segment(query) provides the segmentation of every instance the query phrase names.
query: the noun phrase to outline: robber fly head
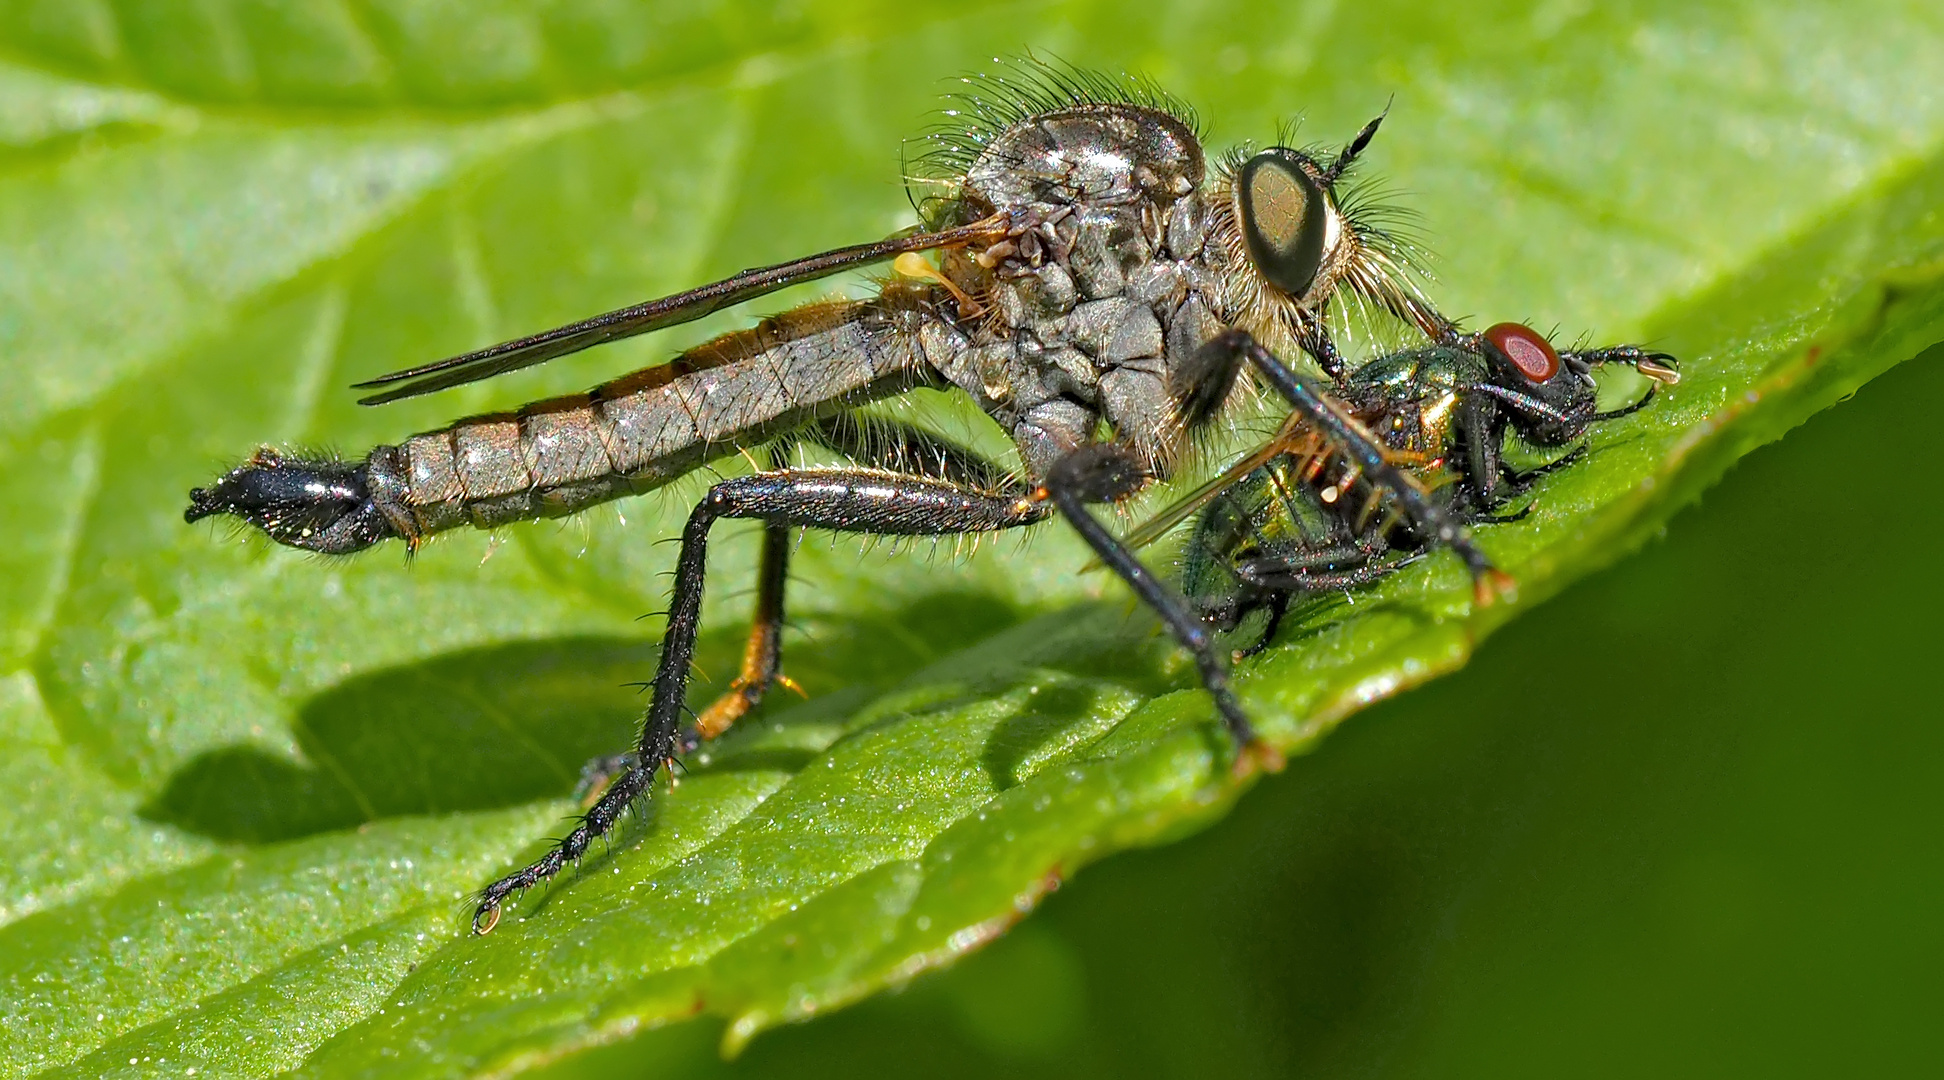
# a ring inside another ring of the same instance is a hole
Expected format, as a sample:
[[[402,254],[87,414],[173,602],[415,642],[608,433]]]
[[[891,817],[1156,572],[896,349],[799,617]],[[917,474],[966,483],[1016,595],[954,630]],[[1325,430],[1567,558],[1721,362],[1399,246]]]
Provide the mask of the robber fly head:
[[[1334,153],[1276,145],[1253,153],[1241,152],[1227,160],[1222,195],[1216,201],[1217,223],[1229,246],[1230,292],[1243,319],[1256,332],[1274,338],[1321,319],[1332,296],[1343,286],[1380,307],[1424,324],[1427,319],[1441,321],[1404,278],[1404,245],[1372,222],[1373,208],[1338,190],[1382,123],[1381,116],[1369,122],[1349,143]]]

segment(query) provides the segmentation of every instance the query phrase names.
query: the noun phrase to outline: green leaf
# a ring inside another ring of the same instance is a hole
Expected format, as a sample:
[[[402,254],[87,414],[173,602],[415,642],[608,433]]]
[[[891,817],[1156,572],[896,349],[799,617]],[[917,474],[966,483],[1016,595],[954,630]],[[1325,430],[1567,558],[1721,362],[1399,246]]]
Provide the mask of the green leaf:
[[[898,179],[898,138],[923,130],[943,78],[1029,44],[1089,66],[1146,71],[1199,106],[1215,145],[1269,136],[1300,111],[1304,138],[1339,139],[1392,103],[1372,164],[1405,190],[1441,257],[1435,294],[1447,310],[1662,346],[1684,358],[1684,382],[1647,411],[1602,429],[1588,461],[1547,481],[1529,520],[1486,530],[1481,541],[1521,582],[1519,602],[1473,612],[1458,567],[1434,558],[1282,639],[1237,674],[1246,702],[1278,745],[1298,753],[1360,706],[1457,667],[1495,626],[1636,545],[1735,460],[1944,334],[1944,98],[1910,91],[1909,76],[1944,63],[1944,19],[1922,4],[1512,6],[1161,5],[1132,18],[1119,6],[685,6],[285,2],[0,4],[0,494],[0,770],[11,798],[0,812],[0,1072],[420,1075],[508,1072],[701,1013],[727,1020],[727,1047],[939,967],[1002,932],[1066,875],[1113,851],[1181,836],[1220,814],[1241,790],[1191,670],[1058,528],[956,557],[808,540],[796,565],[787,666],[810,700],[774,706],[725,738],[607,850],[477,940],[463,935],[464,892],[541,848],[585,759],[627,744],[653,647],[671,536],[697,483],[574,521],[449,538],[419,555],[321,562],[180,522],[184,493],[262,441],[359,447],[642,364],[748,317],[743,312],[433,399],[362,411],[344,383],[805,251],[887,234],[911,220]],[[754,552],[751,534],[726,528],[716,552],[701,667],[719,680],[733,667]],[[965,411],[930,394],[920,407],[992,443]]]

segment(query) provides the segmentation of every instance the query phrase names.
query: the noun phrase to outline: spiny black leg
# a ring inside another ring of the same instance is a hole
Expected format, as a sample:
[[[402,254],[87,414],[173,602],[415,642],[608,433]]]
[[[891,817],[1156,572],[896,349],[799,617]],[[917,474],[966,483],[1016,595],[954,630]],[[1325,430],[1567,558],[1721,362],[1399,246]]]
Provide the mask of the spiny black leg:
[[[1241,567],[1246,580],[1263,588],[1285,593],[1313,594],[1346,590],[1372,583],[1392,573],[1404,563],[1398,561],[1375,563],[1339,570],[1294,569],[1282,566],[1271,560],[1251,560]]]
[[[969,449],[920,428],[892,419],[845,413],[819,423],[798,437],[811,439],[861,464],[908,475],[943,480],[985,492],[1005,489],[1007,470]],[[781,671],[781,647],[790,535],[787,527],[772,522],[766,526],[759,573],[757,606],[740,670],[730,689],[703,710],[678,739],[678,753],[687,754],[703,741],[715,739],[761,702],[771,687],[778,684],[802,692]]]
[[[477,934],[492,930],[506,897],[545,881],[582,855],[591,841],[611,830],[627,807],[646,792],[656,772],[674,758],[698,630],[705,579],[708,532],[720,518],[760,519],[776,529],[799,527],[889,535],[934,535],[999,530],[1042,521],[1049,512],[1044,502],[1023,491],[988,492],[937,479],[858,469],[800,469],[742,476],[716,484],[693,510],[684,529],[660,659],[633,766],[619,776],[571,832],[541,859],[488,885],[479,895],[472,925]]]
[[[1565,468],[1584,457],[1588,450],[1586,443],[1581,443],[1568,452],[1553,460],[1528,470],[1519,470],[1500,462],[1497,466],[1503,488],[1515,495],[1525,494],[1541,477]],[[1504,514],[1481,512],[1467,514],[1467,524],[1509,524],[1524,520],[1533,512],[1534,504],[1528,504],[1515,512]],[[1481,500],[1480,505],[1493,506],[1502,501],[1495,495],[1490,501]]]
[[[1203,682],[1238,747],[1257,754],[1265,752],[1231,687],[1228,670],[1218,651],[1212,630],[1192,611],[1190,604],[1143,565],[1136,556],[1094,518],[1087,505],[1118,500],[1141,487],[1147,478],[1133,449],[1113,444],[1086,445],[1058,460],[1049,471],[1044,485],[1053,503],[1105,564],[1119,575],[1158,616],[1180,644],[1194,655]]]
[[[578,824],[539,860],[489,884],[478,894],[472,924],[475,934],[486,934],[496,925],[504,898],[553,877],[570,862],[579,860],[593,839],[608,834],[627,807],[644,794],[657,771],[674,757],[677,731],[699,623],[708,531],[716,516],[714,505],[717,487],[693,511],[686,524],[676,567],[674,588],[650,704],[631,766],[619,775],[584,814]]]
[[[1240,561],[1235,568],[1238,580],[1252,589],[1286,596],[1339,591],[1374,582],[1408,563],[1408,559],[1379,560],[1389,547],[1380,540],[1372,544],[1337,544],[1307,549],[1297,546],[1284,550],[1269,549],[1258,555]]]
[[[1455,420],[1455,428],[1463,447],[1461,484],[1481,512],[1488,512],[1504,501],[1497,488],[1503,474],[1501,455],[1503,428],[1495,399],[1482,395],[1465,394],[1461,397]]]
[[[1593,414],[1589,419],[1593,421],[1605,421],[1629,415],[1643,409],[1654,400],[1658,389],[1658,385],[1650,385],[1642,396],[1631,404],[1612,410]]]
[[[781,672],[781,646],[790,531],[786,525],[770,522],[765,525],[758,583],[758,600],[741,667],[731,687],[698,715],[694,724],[685,729],[678,741],[678,751],[686,754],[702,741],[716,738],[762,701],[771,686],[779,682],[794,689],[794,685]]]
[[[644,793],[654,774],[654,768],[633,767],[622,773],[582,817],[579,824],[539,860],[490,884],[478,894],[472,925],[475,934],[489,933],[499,920],[501,904],[507,896],[531,887],[554,876],[569,862],[578,860],[594,838],[604,835],[612,829],[627,806]]]
[[[1290,544],[1286,546],[1265,546],[1259,556],[1246,560],[1245,565],[1280,567],[1287,571],[1327,570],[1353,568],[1367,564],[1390,549],[1386,541],[1378,539],[1364,544],[1352,543],[1340,543],[1317,547],[1309,547],[1299,544]]]
[[[1347,411],[1310,380],[1296,373],[1245,331],[1231,330],[1212,340],[1205,348],[1237,351],[1247,358],[1273,387],[1327,439],[1360,468],[1370,482],[1387,492],[1419,530],[1439,544],[1450,547],[1466,564],[1474,577],[1476,600],[1485,604],[1511,589],[1511,578],[1498,570],[1472,542],[1463,524],[1441,506],[1416,480],[1391,463],[1386,448],[1370,436]]]
[[[1295,597],[1345,591],[1378,581],[1413,561],[1409,559],[1370,563],[1341,570],[1321,570],[1293,568],[1279,565],[1272,558],[1247,561],[1238,568],[1243,581],[1264,591],[1269,598],[1258,605],[1269,610],[1270,618],[1257,641],[1250,647],[1237,653],[1238,659],[1254,656],[1269,646]]]

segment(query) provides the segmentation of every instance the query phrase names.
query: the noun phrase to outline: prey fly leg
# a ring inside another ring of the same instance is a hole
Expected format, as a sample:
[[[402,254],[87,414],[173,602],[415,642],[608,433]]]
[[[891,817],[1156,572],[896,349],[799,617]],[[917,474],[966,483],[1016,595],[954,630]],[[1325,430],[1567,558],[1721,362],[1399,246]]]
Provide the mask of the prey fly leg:
[[[1468,529],[1433,498],[1417,478],[1392,462],[1397,453],[1379,441],[1333,396],[1290,368],[1245,331],[1231,330],[1206,346],[1209,350],[1247,360],[1262,378],[1332,446],[1349,461],[1349,466],[1332,490],[1337,493],[1330,501],[1347,501],[1353,487],[1360,479],[1375,487],[1375,493],[1397,505],[1406,519],[1433,543],[1449,548],[1463,560],[1473,577],[1477,602],[1484,605],[1512,588],[1511,578],[1495,568],[1471,539]]]

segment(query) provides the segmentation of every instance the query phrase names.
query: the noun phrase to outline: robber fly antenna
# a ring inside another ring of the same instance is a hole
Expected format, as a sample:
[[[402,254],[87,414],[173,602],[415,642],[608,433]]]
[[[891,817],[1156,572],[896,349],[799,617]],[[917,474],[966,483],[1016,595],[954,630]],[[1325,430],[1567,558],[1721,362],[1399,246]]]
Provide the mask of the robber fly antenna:
[[[1332,164],[1323,171],[1322,182],[1325,186],[1330,186],[1348,172],[1357,157],[1366,149],[1386,117],[1393,102],[1393,97],[1380,115],[1368,122],[1340,153]]]

